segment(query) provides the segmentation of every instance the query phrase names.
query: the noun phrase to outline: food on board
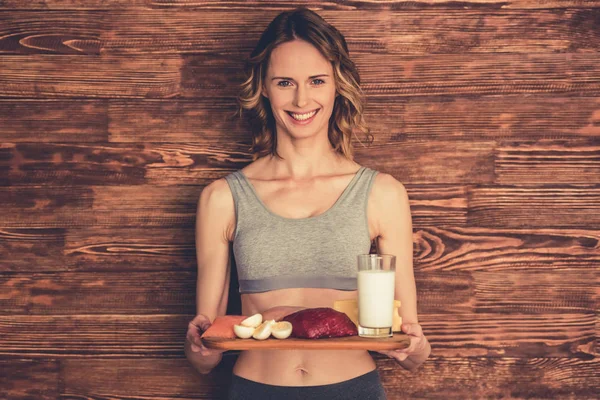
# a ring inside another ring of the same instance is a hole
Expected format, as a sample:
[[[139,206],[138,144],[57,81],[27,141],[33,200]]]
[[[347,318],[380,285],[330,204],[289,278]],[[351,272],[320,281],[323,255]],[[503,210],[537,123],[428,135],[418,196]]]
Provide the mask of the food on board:
[[[260,340],[264,340],[268,338],[271,334],[271,329],[274,324],[275,324],[275,320],[267,320],[263,322],[255,329],[255,330],[252,336],[255,339]]]
[[[334,306],[333,308],[337,311],[345,313],[358,327],[358,304],[356,299],[351,299],[349,300],[338,300],[334,302]],[[393,319],[392,332],[401,332],[402,319],[399,314],[398,310],[402,303],[398,300],[394,300],[394,308]]]
[[[314,308],[304,309],[286,316],[282,319],[291,323],[293,327],[291,337],[313,339],[331,337],[338,337],[358,335],[358,331],[357,327],[354,323],[345,313],[337,311],[332,308],[326,307]]]
[[[207,337],[216,337],[233,339],[237,338],[244,339],[253,338],[259,340],[264,340],[272,336],[278,339],[284,339],[290,337],[310,339],[343,337],[358,335],[357,325],[358,321],[358,312],[357,299],[335,301],[333,308],[324,307],[303,309],[286,316],[281,321],[269,320],[263,320],[262,314],[258,313],[249,317],[233,315],[221,316],[217,317],[213,323],[202,336]],[[393,332],[399,332],[402,320],[398,313],[401,301],[395,300],[394,305]]]
[[[234,325],[239,324],[248,317],[245,316],[233,315],[228,315],[224,316],[220,316],[216,317],[212,324],[200,337],[215,337],[228,338],[233,339],[237,337],[233,329]]]
[[[255,332],[256,328],[250,326],[238,325],[234,325],[233,329],[235,334],[238,338],[245,339],[251,338]]]
[[[293,329],[293,327],[291,323],[287,321],[279,321],[281,322],[277,322],[272,326],[271,331],[272,336],[273,336],[278,339],[284,339],[288,338],[291,334]]]
[[[263,319],[262,314],[258,313],[246,318],[243,322],[242,320],[241,325],[248,327],[257,328],[263,321]]]

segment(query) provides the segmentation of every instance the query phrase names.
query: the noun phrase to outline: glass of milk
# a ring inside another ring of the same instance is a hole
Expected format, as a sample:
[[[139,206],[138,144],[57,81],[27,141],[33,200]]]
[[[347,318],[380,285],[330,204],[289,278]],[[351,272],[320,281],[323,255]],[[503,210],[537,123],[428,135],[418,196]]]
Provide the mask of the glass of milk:
[[[395,255],[375,254],[358,255],[358,317],[359,323],[358,330],[359,336],[373,338],[392,337],[392,333],[395,289],[395,263],[396,259]]]

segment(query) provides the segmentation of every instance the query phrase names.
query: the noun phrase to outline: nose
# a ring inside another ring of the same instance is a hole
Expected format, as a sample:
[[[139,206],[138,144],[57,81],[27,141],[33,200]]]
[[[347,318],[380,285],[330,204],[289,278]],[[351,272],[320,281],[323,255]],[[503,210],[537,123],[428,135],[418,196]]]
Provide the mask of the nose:
[[[305,107],[308,102],[308,90],[301,85],[298,85],[298,89],[296,91],[293,104],[297,107],[301,108]]]

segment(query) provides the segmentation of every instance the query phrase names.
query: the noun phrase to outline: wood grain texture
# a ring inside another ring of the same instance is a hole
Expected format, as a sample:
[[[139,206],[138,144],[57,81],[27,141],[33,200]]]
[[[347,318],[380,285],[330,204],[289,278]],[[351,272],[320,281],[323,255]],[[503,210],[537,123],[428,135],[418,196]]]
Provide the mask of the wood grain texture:
[[[54,400],[59,398],[60,388],[60,362],[56,360],[30,359],[24,358],[8,359],[4,357],[0,359],[0,368],[3,372],[0,376],[0,387],[4,393],[3,397],[12,400],[40,399],[41,400]]]
[[[469,201],[468,222],[470,226],[508,228],[550,228],[555,227],[596,229],[600,224],[600,187],[596,185],[556,185],[549,183],[543,186],[479,186],[469,190]]]
[[[132,185],[145,183],[146,166],[161,162],[161,155],[146,148],[142,145],[123,146],[107,144],[63,144],[41,143],[22,143],[12,144],[4,143],[0,149],[0,167],[8,172],[4,177],[7,186],[38,184],[50,185],[128,184]]]
[[[135,314],[117,315],[103,315],[85,314],[80,315],[46,316],[40,315],[18,316],[0,316],[0,322],[3,327],[4,333],[0,339],[2,345],[0,353],[3,357],[60,358],[73,358],[82,357],[89,360],[104,357],[113,358],[176,357],[182,356],[189,315],[139,315]]]
[[[112,358],[60,359],[63,368],[64,384],[64,393],[76,398],[104,397],[108,386],[106,382],[110,382],[110,396],[116,398],[129,398],[133,392],[140,398],[153,399],[183,399],[187,400],[200,399],[224,399],[231,377],[233,362],[237,357],[226,352],[220,365],[207,375],[198,374],[185,359],[182,341],[180,354],[175,358],[144,357],[140,358],[129,358],[124,361]]]
[[[324,19],[346,33],[345,37],[352,54],[367,53],[429,54],[433,53],[500,52],[525,53],[581,51],[598,51],[598,42],[590,33],[594,28],[598,14],[597,10],[539,10],[534,14],[513,10],[500,11],[438,8],[390,12],[385,10],[366,13],[362,8],[357,10],[324,10],[320,12]],[[210,19],[204,11],[183,10],[175,13],[173,9],[146,12],[131,11],[116,14],[110,18],[114,23],[106,42],[105,51],[184,52],[229,52],[237,49],[249,54],[265,25],[281,11],[280,9],[232,10],[225,12],[215,12]],[[146,27],[156,19],[163,21],[165,27],[161,26],[148,34]],[[230,24],[226,31],[214,28],[224,24]],[[133,12],[139,25],[131,25]],[[231,24],[231,20],[248,22],[244,24]]]
[[[125,269],[141,271],[196,271],[195,230],[192,228],[171,228],[167,227],[149,228],[124,228],[112,227],[108,228],[90,227],[78,229],[67,229],[64,239],[64,248],[62,258],[62,265],[72,271],[119,271]]]
[[[571,97],[536,95],[483,96],[475,98],[462,97],[450,99],[435,96],[415,97],[368,97],[366,103],[365,118],[371,130],[375,145],[407,140],[446,140],[451,139],[492,140],[512,138],[516,140],[594,138],[600,137],[600,98],[583,96]],[[251,135],[246,124],[234,115],[236,108],[234,97],[211,99],[148,99],[108,100],[108,106],[110,142],[148,142],[191,143],[208,141],[217,143],[234,142],[250,143]],[[14,140],[26,141],[27,134]],[[354,147],[361,148],[361,143],[355,140]],[[71,141],[70,136],[63,136],[66,140]]]
[[[450,94],[456,95],[477,94],[501,95],[521,93],[575,93],[596,96],[600,93],[600,53],[513,53],[477,54],[444,54],[421,56],[407,56],[392,54],[382,54],[375,56],[364,54],[358,54],[354,57],[359,71],[369,71],[362,74],[361,86],[368,95],[375,96],[435,95]],[[185,81],[183,90],[187,91]]]
[[[207,184],[251,162],[251,156],[247,145],[237,143],[222,145],[198,141],[190,145],[179,144],[175,146],[166,144],[160,145],[96,143],[91,144],[19,143],[14,144],[6,143],[0,145],[0,170],[8,171],[0,180],[3,184],[12,186],[37,184],[50,185],[109,185],[116,184],[137,185],[150,182],[164,184]]]
[[[376,359],[379,373],[385,386],[388,398],[395,399],[421,398],[426,399],[463,399],[466,394],[475,398],[488,398],[490,391],[504,398],[522,398],[541,397],[538,393],[544,393],[543,398],[582,399],[593,399],[600,381],[596,372],[600,366],[598,360],[590,360],[559,358],[533,358],[433,357],[415,372],[404,371],[391,360],[372,352]],[[34,397],[48,400],[57,398],[59,393],[64,397],[97,397],[106,391],[106,382],[111,382],[111,396],[119,398],[127,397],[132,391],[141,397],[149,399],[172,399],[175,392],[180,399],[218,398],[224,394],[229,384],[232,367],[237,357],[234,353],[226,352],[222,363],[208,375],[197,374],[183,359],[163,358],[129,358],[126,363],[114,358],[67,358],[50,361],[31,359],[18,360],[8,359],[2,361],[5,370],[13,369],[19,371],[20,381],[15,380],[9,393],[11,399],[24,399]],[[59,375],[65,385],[52,391],[44,388],[38,381],[57,382]],[[18,384],[29,381],[30,385]]]
[[[282,10],[278,8],[268,9],[261,7],[257,9],[230,9],[208,13],[204,10],[164,8],[114,9],[108,12],[74,10],[46,11],[0,11],[0,24],[4,38],[0,42],[0,54],[67,54],[152,53],[251,52],[263,29]],[[362,10],[323,10],[320,14],[329,22],[345,33],[350,52],[414,54],[488,52],[522,53],[595,51],[599,49],[598,41],[589,33],[593,30],[600,11],[587,9],[540,10],[533,14],[507,9],[501,11],[434,8],[421,10],[377,11],[366,13]]]
[[[555,140],[549,140],[543,139],[535,141],[530,140],[508,141],[500,142],[496,150],[495,163],[496,182],[503,185],[518,184],[538,184],[542,183],[565,184],[600,184],[600,137],[586,140],[567,139]]]
[[[0,11],[0,55],[15,54],[71,54],[75,55],[100,54],[102,43],[101,34],[106,25],[105,13],[61,10],[61,11]]]
[[[503,273],[509,273],[517,271],[536,272],[576,273],[593,271],[600,262],[600,230],[534,228],[526,229],[509,228],[511,229],[468,227],[449,227],[444,229],[433,226],[416,227],[413,238],[415,245],[414,257],[415,269],[424,273],[436,271],[481,271]]]
[[[391,12],[389,20],[391,25],[387,45],[391,52],[405,53],[449,53],[460,52],[537,53],[568,52],[582,50],[597,51],[599,47],[594,33],[600,13],[599,9],[547,9],[524,13],[520,10],[511,10],[509,4],[502,4],[501,8],[493,11],[485,8],[481,10],[439,10],[435,8],[413,11]]]
[[[361,87],[368,96],[440,96],[539,94],[551,94],[560,96],[573,95],[599,96],[600,92],[600,52],[584,53],[505,53],[483,54],[437,54],[406,56],[399,54],[371,54],[357,53],[353,58],[361,75]],[[182,55],[181,96],[198,98],[207,96],[230,97],[235,96],[237,87],[244,79],[242,71],[244,54],[198,54],[194,55]]]
[[[560,358],[514,358],[510,357],[498,358],[474,357],[433,357],[424,364],[417,371],[411,372],[400,369],[392,360],[386,359],[378,360],[378,369],[383,381],[387,383],[386,390],[388,397],[396,399],[438,399],[491,398],[490,393],[499,398],[592,399],[596,397],[600,379],[597,372],[600,365],[597,358],[592,360]]]
[[[13,99],[0,99],[0,142],[24,142],[72,142],[76,143],[97,142],[108,142],[108,114],[106,101],[100,100],[87,100],[65,101],[29,99],[25,100]]]
[[[58,57],[48,54],[38,54],[36,55],[20,55],[0,57],[0,68],[3,72],[0,76],[0,97],[28,98],[35,97],[47,98],[82,97],[94,98],[121,97],[135,97],[142,98],[149,97],[168,98],[179,94],[179,87],[181,59],[177,56],[138,56],[134,57],[92,56],[65,55]]]
[[[270,1],[266,3],[259,0],[230,0],[226,2],[219,0],[38,0],[30,4],[15,0],[2,0],[0,7],[10,9],[81,9],[104,10],[136,8],[137,9],[160,8],[194,10],[199,9],[208,11],[213,10],[228,10],[232,9],[255,10],[259,7],[266,10],[275,9],[282,11],[291,7],[289,1]],[[401,0],[392,0],[384,2],[366,2],[362,0],[335,0],[324,2],[318,2],[307,0],[296,0],[294,4],[303,5],[319,12],[326,10],[352,10],[359,9],[367,11],[382,10],[414,9],[415,7],[424,8],[429,5],[450,10],[454,8],[463,9],[464,5],[448,0],[416,1],[409,4]],[[531,10],[553,8],[589,8],[595,5],[594,1],[583,2],[578,0],[516,0],[503,2],[502,9],[527,9]],[[495,10],[497,4],[496,0],[479,0],[468,4],[488,6]]]
[[[429,185],[414,185],[407,182],[403,182],[409,197],[413,227],[416,228],[423,226],[465,226],[467,221],[468,202],[468,186]]]
[[[246,125],[235,114],[237,110],[235,99],[218,99],[193,100],[177,99],[162,100],[148,99],[108,100],[108,106],[110,142],[119,143],[160,142],[193,144],[206,143],[223,145],[234,142],[245,143],[250,147],[251,141],[251,135]]]
[[[191,315],[166,315],[159,312],[151,314],[99,314],[45,315],[37,314],[0,316],[0,322],[5,333],[0,337],[0,355],[4,357],[82,358],[97,357],[123,358],[166,357],[181,357],[188,322],[192,319]],[[420,317],[420,322],[432,346],[432,356],[455,357],[485,356],[491,358],[514,357],[570,357],[591,360],[596,357],[595,314],[520,314],[504,315],[495,313],[473,314],[431,314],[423,313]],[[45,330],[37,329],[43,325]]]
[[[571,271],[533,272],[504,273],[498,272],[477,272],[473,273],[475,308],[478,312],[525,313],[555,313],[559,314],[568,313],[587,312],[594,313],[600,309],[600,275],[593,267],[586,271],[582,271],[575,274]]]
[[[0,68],[5,72],[0,78],[0,96],[11,97],[43,96],[48,97],[143,97],[166,98],[177,96],[200,98],[235,96],[238,86],[243,80],[243,55],[212,54],[196,55],[164,55],[157,57],[142,55],[131,57],[109,55],[81,57],[64,55],[58,59],[51,55],[12,56],[0,58]],[[363,71],[362,87],[367,95],[374,96],[473,95],[531,93],[577,93],[596,97],[600,92],[600,65],[598,53],[524,54],[499,53],[470,55],[403,56],[394,54],[357,54],[355,58],[359,71]],[[505,65],[505,69],[497,70],[498,63]]]
[[[391,174],[407,187],[411,207],[419,320],[433,347],[432,357],[413,374],[382,355],[372,352],[390,399],[529,398],[596,399],[599,387],[600,219],[600,73],[598,29],[600,2],[571,0],[435,2],[383,1],[281,2],[190,0],[0,0],[0,311],[0,392],[10,399],[219,398],[226,392],[238,352],[227,352],[222,363],[209,375],[197,374],[185,358],[183,346],[187,325],[195,312],[196,266],[194,243],[197,199],[206,184],[250,163],[248,127],[234,116],[243,63],[270,18],[301,3],[317,11],[343,32],[359,71],[367,98],[365,118],[374,136],[373,146],[366,148],[354,140],[358,163]],[[242,313],[234,262],[227,313]]]
[[[431,141],[407,140],[383,145],[373,145],[369,147],[356,147],[355,160],[379,171],[390,174],[400,181],[415,184],[482,184],[492,182],[494,173],[493,166],[493,157],[494,141]]]
[[[190,186],[167,187],[139,185],[135,186],[107,187],[72,186],[36,187],[0,187],[0,198],[9,199],[2,202],[6,214],[2,223],[5,228],[26,227],[30,228],[107,226],[116,227],[145,227],[154,226],[186,228],[194,226],[196,205],[202,188]]]
[[[17,315],[23,313],[48,314],[76,314],[84,310],[90,313],[153,313],[161,309],[175,313],[193,313],[194,302],[187,304],[187,300],[193,300],[193,288],[196,282],[195,273],[175,268],[171,271],[154,271],[139,264],[131,267],[104,257],[88,263],[90,272],[65,272],[22,274],[13,274],[2,279],[3,284],[8,290],[0,301],[5,314]],[[566,271],[562,273],[527,272],[505,273],[479,272],[472,273],[460,272],[415,273],[416,277],[420,313],[433,314],[444,312],[448,314],[465,314],[469,312],[511,314],[515,313],[538,314],[593,313],[600,307],[599,277],[592,271],[575,274]],[[172,293],[180,293],[175,298]],[[233,288],[237,295],[237,286]],[[129,285],[136,289],[128,289]]]
[[[530,272],[556,272],[559,276],[564,273],[583,273],[592,271],[600,261],[600,233],[596,231],[557,229],[539,229],[521,230],[468,228],[459,227],[443,229],[432,227],[417,227],[413,238],[415,243],[414,258],[416,272],[431,280],[435,280],[436,272],[444,272],[439,276],[446,280],[450,272],[495,272],[499,273]],[[18,254],[18,257],[6,258],[0,261],[6,271],[34,271],[85,270],[108,270],[131,266],[137,266],[146,270],[160,270],[164,268],[171,270],[188,269],[195,270],[194,228],[138,228],[100,227],[94,226],[89,228],[9,229],[0,230],[0,246],[4,254]]]
[[[448,357],[462,356],[511,357],[536,357],[540,356],[557,357],[576,357],[590,360],[598,356],[596,346],[595,313],[530,314],[514,312],[510,314],[487,313],[465,314],[421,314],[418,320],[432,345],[432,355]]]
[[[3,228],[43,228],[77,226],[81,224],[91,224],[94,220],[92,215],[85,215],[85,211],[92,207],[93,199],[93,193],[91,188],[87,187],[38,187],[34,186],[28,187],[0,187],[0,197],[4,214],[2,220]]]
[[[386,134],[385,130],[393,132],[390,141],[407,137],[434,140],[446,139],[452,137],[502,139],[500,138],[529,139],[541,138],[550,139],[588,137],[597,138],[600,134],[600,99],[596,97],[579,96],[571,97],[554,94],[521,94],[497,96],[459,97],[448,98],[435,96],[410,98],[384,97],[369,97],[367,110],[373,113],[367,116],[369,122],[379,122],[381,127],[377,126],[376,132]],[[389,116],[385,111],[390,103],[395,104],[399,103],[404,106]]]
[[[65,229],[56,228],[44,229],[6,229],[0,228],[0,270],[4,273],[21,271],[25,272],[33,270],[43,270],[47,269],[53,271],[59,270],[63,268],[63,250],[65,245],[66,235]]]
[[[2,228],[58,228],[87,227],[138,228],[142,227],[189,228],[194,226],[197,202],[204,186],[184,185],[168,185],[74,186],[41,186],[24,186],[0,187],[0,203],[4,212],[2,223]],[[467,221],[467,188],[459,186],[433,185],[406,186],[411,202],[411,209],[414,226],[436,226],[441,223],[450,226],[464,226]]]
[[[38,315],[52,315],[56,314],[75,315],[82,313],[99,314],[144,314],[165,313],[174,314],[195,312],[195,290],[197,273],[193,270],[181,270],[176,266],[172,266],[171,271],[162,270],[154,271],[140,263],[132,266],[112,261],[107,257],[88,263],[88,271],[76,272],[40,272],[18,273],[0,277],[0,281],[7,291],[0,299],[0,305],[5,315],[17,315],[30,313]],[[468,273],[447,273],[439,274],[417,275],[416,279],[423,296],[419,304],[421,312],[437,312],[460,313],[470,312],[474,303],[474,284]],[[239,299],[238,287],[231,287]],[[517,304],[521,301],[516,299]]]
[[[84,144],[22,143],[5,143],[0,146],[0,170],[6,171],[0,182],[4,186],[29,185],[136,185],[147,183],[182,185],[205,185],[245,166],[252,161],[248,144],[241,143],[215,144],[198,140],[193,144],[159,144],[120,144],[104,143]],[[429,142],[408,141],[382,145],[374,145],[356,150],[356,161],[383,172],[393,174],[398,180],[414,183],[464,184],[491,183],[494,179],[493,142],[485,141],[480,142],[460,141]],[[425,160],[423,154],[430,156],[430,161]]]
[[[2,277],[3,286],[8,289],[1,301],[4,315],[30,313],[41,315],[54,314],[76,315],[80,313],[100,314],[104,313],[125,314],[178,313],[193,313],[195,309],[195,273],[187,272],[147,272],[129,271],[125,268],[121,268],[116,272],[99,272],[79,273],[75,272],[15,274]]]
[[[134,7],[145,8],[152,0],[66,0],[37,0],[34,2],[25,3],[19,0],[2,0],[0,3],[0,8],[5,9],[23,9],[28,10],[32,9],[49,10],[107,10],[117,8],[123,8]]]
[[[455,184],[474,183],[489,183],[493,181],[493,142],[488,141],[474,142],[459,141],[435,143],[412,141],[408,142],[397,142],[386,145],[373,145],[366,148],[357,148],[355,157],[356,161],[395,176],[398,180],[410,182],[414,184],[425,183]],[[156,149],[163,154],[163,162],[153,164],[152,168],[148,168],[146,176],[149,182],[165,184],[206,184],[246,165],[251,162],[251,156],[246,143],[235,143],[224,147],[208,145],[163,145]],[[424,154],[437,162],[416,162]]]
[[[458,314],[462,314],[474,312],[476,300],[475,284],[472,274],[467,272],[432,272],[424,274],[417,271],[415,274],[415,280],[417,288],[418,303],[417,306],[419,314],[423,313],[438,314],[436,313]]]

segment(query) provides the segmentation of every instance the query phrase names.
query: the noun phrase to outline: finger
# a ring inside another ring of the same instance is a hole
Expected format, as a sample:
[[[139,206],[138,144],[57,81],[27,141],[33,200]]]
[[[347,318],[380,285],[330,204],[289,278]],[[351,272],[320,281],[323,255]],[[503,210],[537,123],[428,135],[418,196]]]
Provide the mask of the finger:
[[[196,323],[190,321],[189,325],[198,328],[202,329],[206,329],[212,324],[208,321],[200,321]]]
[[[423,336],[423,334],[422,329],[420,325],[415,323],[416,324],[402,324],[402,329],[407,335],[416,336]]]
[[[417,341],[412,338],[411,337],[411,342],[409,346],[405,348],[397,350],[398,353],[403,354],[409,354],[413,353],[416,349],[417,345]]]
[[[224,352],[224,350],[211,349],[204,346],[202,346],[200,350],[200,354],[204,356],[212,356],[220,354]]]
[[[198,325],[192,324],[194,325],[190,325],[190,327],[189,331],[191,331],[193,335],[202,336],[210,326],[210,324],[204,324]]]
[[[187,337],[187,341],[190,343],[191,349],[195,351],[199,351],[199,350],[202,345],[201,341],[195,337],[191,335],[188,335]]]
[[[200,339],[201,338],[201,334],[194,328],[188,330],[186,337],[190,342],[195,342],[195,341]]]
[[[395,350],[388,351],[382,350],[377,352],[379,352],[386,355],[391,358],[395,359],[399,361],[403,361],[410,355],[405,353],[401,350],[397,349]]]
[[[188,334],[186,337],[186,341],[189,342],[191,350],[195,352],[197,352],[200,350],[201,344],[202,343],[198,343],[194,336]]]

